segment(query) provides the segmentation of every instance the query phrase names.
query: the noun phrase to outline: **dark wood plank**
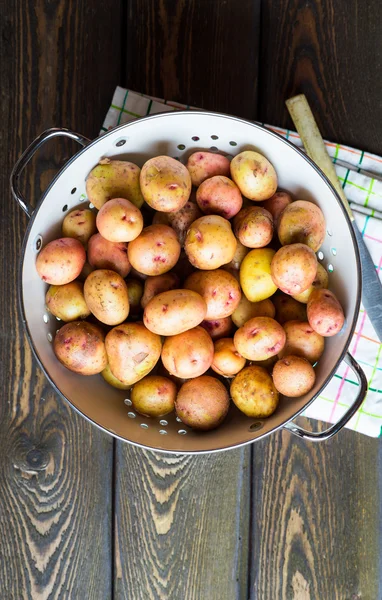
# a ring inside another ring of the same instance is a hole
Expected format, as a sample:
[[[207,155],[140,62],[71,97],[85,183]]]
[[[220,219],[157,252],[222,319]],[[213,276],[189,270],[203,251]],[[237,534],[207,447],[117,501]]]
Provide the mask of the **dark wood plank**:
[[[67,125],[91,137],[97,135],[120,71],[120,2],[116,0],[108,4],[64,1],[54,3],[41,0],[31,3],[8,1],[1,1],[1,89],[0,120],[2,124],[0,149],[1,157],[0,183],[2,206],[0,225],[1,263],[0,329],[1,333],[0,356],[0,598],[9,599],[91,598],[96,600],[111,598],[112,588],[111,532],[112,514],[112,440],[90,425],[52,392],[33,360],[17,311],[17,268],[26,221],[22,212],[11,199],[8,180],[10,170],[19,155],[38,133],[49,126]],[[47,148],[27,169],[24,186],[30,199],[38,197],[58,167],[76,149],[58,144]]]

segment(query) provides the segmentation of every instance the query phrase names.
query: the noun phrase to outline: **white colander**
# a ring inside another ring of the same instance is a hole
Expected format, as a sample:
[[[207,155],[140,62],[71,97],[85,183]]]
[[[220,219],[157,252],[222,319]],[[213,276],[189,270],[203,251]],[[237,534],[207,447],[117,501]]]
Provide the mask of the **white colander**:
[[[169,452],[186,453],[211,452],[235,447],[252,442],[282,427],[301,437],[314,441],[327,439],[339,431],[361,405],[366,393],[367,385],[364,373],[347,351],[357,320],[361,294],[361,277],[359,255],[352,227],[339,199],[328,180],[312,161],[286,140],[259,125],[234,117],[207,112],[191,111],[153,115],[118,127],[91,142],[82,136],[64,129],[51,129],[39,136],[24,153],[14,168],[11,177],[11,186],[14,197],[30,218],[23,245],[19,278],[19,295],[22,317],[30,344],[40,365],[51,384],[80,414],[102,429],[118,438],[143,447]],[[289,190],[295,197],[311,201],[320,206],[326,218],[327,236],[317,256],[330,273],[330,287],[338,297],[345,311],[346,321],[340,335],[326,339],[325,352],[316,368],[317,377],[314,388],[305,396],[295,399],[282,398],[276,412],[268,419],[250,420],[233,406],[222,426],[210,432],[196,432],[187,427],[172,414],[160,419],[145,418],[134,412],[127,393],[110,387],[100,375],[87,377],[74,374],[60,364],[53,354],[52,341],[59,324],[45,308],[46,284],[38,277],[35,267],[36,256],[42,246],[61,235],[61,222],[66,211],[86,202],[85,180],[91,169],[104,157],[127,159],[141,166],[150,157],[166,154],[184,161],[194,150],[211,148],[233,155],[246,149],[254,149],[262,153],[275,165],[280,187]],[[312,402],[333,375],[343,359],[352,368],[360,384],[357,398],[340,421],[321,434],[306,432],[290,421]],[[20,193],[18,182],[20,173],[37,149],[47,140],[55,136],[70,137],[85,147],[60,170],[34,210]]]

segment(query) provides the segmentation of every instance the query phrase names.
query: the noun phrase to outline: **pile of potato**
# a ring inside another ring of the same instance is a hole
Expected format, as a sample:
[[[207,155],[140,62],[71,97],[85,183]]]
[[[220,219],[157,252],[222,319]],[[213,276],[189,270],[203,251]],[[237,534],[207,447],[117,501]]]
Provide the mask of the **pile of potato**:
[[[174,410],[184,423],[195,428],[207,430],[217,427],[227,415],[231,399],[247,417],[265,418],[277,409],[280,394],[293,398],[308,393],[315,383],[314,365],[324,352],[324,338],[339,333],[344,323],[344,312],[334,294],[328,290],[328,274],[315,255],[324,240],[326,227],[323,214],[315,204],[302,200],[293,201],[288,191],[277,191],[277,172],[265,157],[255,151],[243,151],[230,160],[221,154],[199,151],[188,157],[187,165],[167,156],[153,157],[141,169],[128,161],[104,159],[89,174],[87,180],[87,199],[98,209],[78,208],[67,214],[62,224],[62,237],[47,244],[37,256],[36,267],[39,275],[49,286],[46,296],[47,309],[64,323],[54,338],[54,351],[59,361],[69,369],[83,375],[101,374],[108,383],[123,390],[131,390],[132,407],[145,416],[160,417]]]

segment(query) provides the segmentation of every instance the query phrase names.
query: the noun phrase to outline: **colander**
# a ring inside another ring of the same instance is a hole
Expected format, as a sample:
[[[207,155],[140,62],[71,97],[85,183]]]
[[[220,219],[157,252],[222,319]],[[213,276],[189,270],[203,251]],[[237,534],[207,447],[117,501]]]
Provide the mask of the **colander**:
[[[328,439],[340,430],[359,408],[366,394],[367,384],[363,371],[347,351],[357,320],[361,294],[361,276],[358,249],[349,219],[329,181],[308,157],[285,139],[261,126],[236,117],[199,111],[181,111],[152,115],[115,128],[91,142],[87,138],[66,129],[50,129],[39,136],[23,154],[13,169],[11,183],[13,196],[30,218],[23,244],[19,276],[19,296],[22,318],[31,347],[43,371],[55,390],[83,416],[106,432],[120,439],[145,448],[177,453],[195,453],[219,451],[251,443],[281,428],[308,440],[317,441]],[[326,218],[327,236],[317,257],[330,272],[330,287],[337,295],[345,311],[346,321],[340,335],[326,339],[325,351],[316,368],[316,384],[309,394],[296,399],[282,398],[276,412],[267,419],[249,419],[232,406],[226,420],[218,429],[208,432],[198,432],[186,427],[173,413],[161,419],[145,418],[134,412],[128,393],[109,387],[100,375],[88,377],[77,375],[64,368],[53,355],[52,340],[60,324],[47,310],[45,304],[46,284],[38,277],[35,267],[36,257],[42,246],[61,235],[61,222],[67,210],[87,203],[85,181],[90,170],[104,157],[127,159],[141,166],[148,158],[162,154],[186,160],[189,154],[200,149],[220,150],[231,156],[246,149],[255,149],[265,155],[276,167],[280,187],[288,190],[297,198],[303,198],[319,205]],[[308,432],[291,421],[319,395],[344,359],[360,383],[355,401],[339,421],[324,432]],[[68,161],[33,208],[19,191],[19,176],[37,149],[48,140],[57,136],[66,136],[84,147]]]

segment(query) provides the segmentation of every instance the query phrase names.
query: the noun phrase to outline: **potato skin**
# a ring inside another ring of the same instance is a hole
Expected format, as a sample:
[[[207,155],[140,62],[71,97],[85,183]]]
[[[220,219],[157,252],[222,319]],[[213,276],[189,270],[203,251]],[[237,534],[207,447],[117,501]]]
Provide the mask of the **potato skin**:
[[[103,238],[99,233],[94,235],[89,239],[88,246],[88,260],[90,265],[96,269],[108,269],[116,271],[120,276],[124,278],[129,274],[131,267],[127,254],[127,244],[122,242],[118,243],[110,242]]]
[[[292,203],[292,199],[289,193],[282,191],[278,191],[269,199],[264,201],[263,205],[266,210],[270,212],[273,218],[274,225],[275,229],[277,229],[279,221],[281,214],[288,205]]]
[[[294,298],[285,294],[281,293],[282,294],[276,294],[272,299],[274,305],[276,310],[276,314],[275,318],[281,325],[288,321],[307,321],[306,306],[299,302]]]
[[[271,197],[277,191],[277,177],[276,172],[272,164],[262,155],[254,151],[247,150],[240,153],[233,158],[230,165],[231,176],[243,195],[247,198],[253,201],[262,201]]]
[[[101,322],[112,326],[123,322],[127,317],[129,313],[129,305],[127,285],[119,274],[110,270],[95,270],[86,278],[84,286],[84,295],[86,303],[92,314]]]
[[[129,200],[122,198],[114,198],[105,203],[100,209],[97,215],[96,220],[97,227],[101,236],[111,242],[129,242],[136,238],[141,232],[143,228],[143,219],[141,211]]]
[[[48,243],[39,253],[36,260],[36,269],[40,278],[47,283],[53,285],[64,285],[73,281],[79,276],[86,261],[86,254],[83,245],[77,239],[66,237],[54,240]]]
[[[140,176],[140,183],[143,196],[148,205],[155,210],[167,213],[178,211],[185,205],[190,196],[192,183],[190,175],[186,167],[178,161],[168,156],[159,156],[150,159],[143,165]]]
[[[67,368],[72,371],[84,375],[93,375],[101,372],[107,366],[107,358],[104,341],[105,337],[101,328],[85,321],[75,321],[66,324],[58,331],[54,339],[53,346],[54,352],[59,361]]]
[[[143,296],[143,290],[144,292],[143,284],[140,280],[132,278],[128,278],[126,281],[128,291],[129,309],[129,315],[136,316],[140,314],[141,310],[141,300]]]
[[[186,165],[191,177],[192,185],[198,188],[205,180],[218,175],[229,177],[230,173],[230,160],[226,157],[220,154],[209,152],[198,151],[190,155]]]
[[[113,374],[110,369],[110,365],[107,365],[103,371],[102,370],[101,375],[106,382],[113,387],[123,390],[127,390],[131,389],[131,385],[127,385],[118,380]]]
[[[199,325],[205,318],[207,310],[207,306],[203,298],[198,294],[190,290],[180,290],[172,290],[159,294],[150,300],[146,306],[144,312],[144,325],[151,331],[157,334],[167,336],[180,334]]]
[[[196,194],[196,201],[201,211],[205,214],[217,214],[229,220],[238,213],[242,207],[243,201],[242,196],[239,189],[233,181],[227,177],[218,175],[205,180],[198,188]]]
[[[343,310],[339,302],[334,293],[326,289],[320,289],[312,291],[307,306],[307,311],[308,321],[313,330],[325,337],[330,337],[335,335],[340,332],[344,324],[345,319]]]
[[[234,232],[236,236],[243,245],[249,248],[261,248],[267,246],[271,241],[273,237],[273,219],[271,213],[264,208],[259,206],[251,206],[242,209],[236,216],[234,220]]]
[[[180,245],[175,232],[171,227],[164,225],[152,225],[145,228],[138,237],[129,243],[128,248],[128,258],[131,264],[137,271],[150,276],[159,275],[165,273],[174,267],[179,258],[181,249]]]
[[[235,253],[231,261],[221,267],[231,273],[231,269],[235,270],[239,270],[243,260],[248,253],[250,249],[245,246],[237,239],[237,245]]]
[[[284,347],[279,353],[279,357],[281,358],[288,355],[301,356],[307,359],[311,364],[315,364],[320,358],[324,351],[324,337],[314,331],[307,321],[303,322],[297,321],[289,321],[284,324],[284,330],[286,334],[286,341]]]
[[[274,366],[272,374],[274,384],[278,392],[288,397],[299,397],[307,393],[313,388],[315,381],[315,372],[309,361],[304,358],[299,356],[287,355],[278,361]]]
[[[151,299],[157,295],[166,291],[173,290],[179,288],[179,279],[177,275],[173,272],[169,272],[161,275],[147,277],[144,284],[144,292],[141,300],[141,304],[142,308],[145,308]]]
[[[328,288],[329,282],[329,277],[327,272],[323,266],[319,263],[317,263],[317,271],[316,276],[313,282],[309,288],[300,294],[294,295],[293,296],[297,301],[303,303],[306,305],[313,290],[316,289]]]
[[[234,343],[237,350],[243,357],[253,361],[260,361],[265,360],[279,353],[285,345],[286,335],[282,326],[273,319],[268,317],[256,317],[246,322],[242,327],[237,330],[234,336]]]
[[[205,301],[207,306],[206,320],[211,320],[224,318],[230,316],[237,307],[241,298],[241,290],[238,282],[231,274],[222,269],[217,269],[212,271],[197,271],[188,277],[184,284],[184,288],[192,290],[200,294]]]
[[[206,375],[202,375],[183,384],[178,394],[175,404],[176,413],[181,419],[184,424],[196,429],[203,430],[210,430],[219,426],[223,421],[228,413],[229,405],[229,398],[228,393],[225,387],[220,381],[213,377]]]
[[[276,410],[279,400],[279,396],[270,375],[263,367],[257,366],[248,366],[238,373],[232,382],[230,387],[230,391],[232,399],[237,408],[247,416],[254,418],[265,418],[270,416]]]
[[[176,384],[171,380],[162,376],[152,375],[148,375],[133,385],[131,395],[132,407],[141,415],[149,417],[161,417],[166,415],[174,410],[177,391]]]
[[[133,163],[127,161],[117,160],[112,160],[105,158],[100,161],[92,170],[89,174],[86,181],[86,190],[89,201],[99,210],[107,201],[113,198],[126,198],[139,208],[143,205],[143,197],[141,192],[139,180],[140,174],[140,168]]]
[[[274,318],[275,316],[275,307],[270,299],[266,299],[259,302],[250,302],[243,294],[240,301],[235,311],[232,314],[232,320],[237,327],[242,327],[249,319],[260,316]]]
[[[46,294],[46,305],[49,311],[55,316],[65,322],[76,321],[85,318],[90,315],[90,311],[86,304],[83,292],[83,283],[78,281],[74,281],[61,286],[50,286]]]
[[[301,200],[297,200],[285,208],[280,217],[278,225],[278,236],[280,241],[283,246],[288,244],[301,243],[308,245],[316,253],[324,241],[326,230],[325,218],[320,208],[311,202]]]
[[[188,229],[194,221],[202,216],[201,212],[196,204],[189,199],[181,209],[175,212],[169,213],[161,213],[166,214],[169,226],[173,228],[177,236],[178,240],[183,248]]]
[[[106,335],[105,342],[106,350],[109,364],[112,374],[120,381],[126,385],[132,385],[144,377],[154,368],[160,357],[162,347],[161,340],[159,336],[151,332],[141,323],[125,323],[115,327]]]
[[[209,334],[212,340],[216,340],[230,335],[232,331],[233,327],[232,317],[226,317],[221,319],[216,319],[209,321],[210,320],[205,320],[200,323],[200,326],[204,328]]]
[[[84,209],[75,209],[71,211],[66,215],[62,224],[62,233],[63,237],[68,237],[76,239],[81,242],[86,249],[88,241],[93,234],[96,233],[96,215],[91,209],[86,208]]]
[[[297,243],[281,247],[276,253],[272,260],[271,267],[271,274],[274,284],[282,291],[290,295],[299,294],[309,288],[316,276],[317,272],[317,259],[315,254],[309,246],[301,243]]]
[[[195,267],[202,270],[211,270],[216,269],[230,262],[233,258],[235,254],[237,243],[229,221],[218,215],[207,215],[194,221],[186,233],[185,248],[186,253],[191,264]]]
[[[170,374],[180,378],[188,379],[198,377],[207,371],[212,363],[214,352],[214,345],[208,333],[201,327],[196,327],[180,334],[173,336],[167,337],[164,343],[161,356],[163,364]]]
[[[276,292],[277,288],[272,279],[271,274],[271,262],[276,252],[270,248],[252,249],[244,258],[240,268],[240,282],[242,290],[248,300],[252,302],[258,302],[270,297]]]
[[[245,367],[246,359],[238,353],[234,345],[232,338],[223,338],[216,341],[214,345],[214,354],[211,366],[212,370],[224,377],[231,377],[235,375]]]

